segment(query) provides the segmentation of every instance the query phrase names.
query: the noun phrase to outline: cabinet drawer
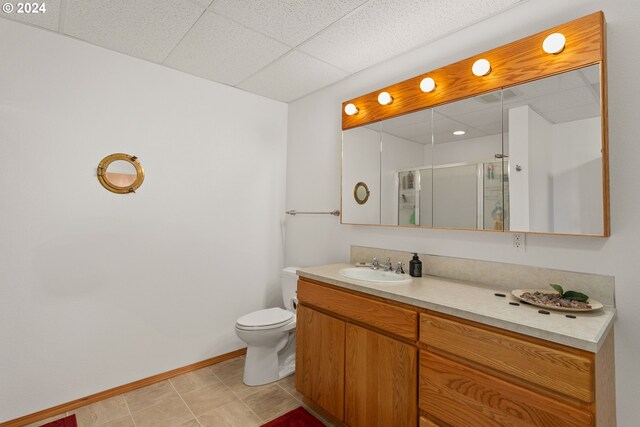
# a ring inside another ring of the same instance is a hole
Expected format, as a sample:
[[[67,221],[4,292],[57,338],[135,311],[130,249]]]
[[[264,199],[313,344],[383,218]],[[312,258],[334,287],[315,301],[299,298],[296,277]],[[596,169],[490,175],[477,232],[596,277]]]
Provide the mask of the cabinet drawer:
[[[554,399],[518,386],[424,350],[420,352],[419,385],[419,405],[422,410],[445,422],[454,426],[495,427],[593,427],[593,417],[590,413],[560,402]]]
[[[300,279],[298,283],[298,298],[300,302],[323,309],[388,332],[412,340],[417,340],[418,315],[415,311],[352,294]]]
[[[428,346],[439,349],[479,364],[588,403],[593,401],[593,358],[545,346],[478,327],[432,315],[422,313],[420,319],[420,341]]]

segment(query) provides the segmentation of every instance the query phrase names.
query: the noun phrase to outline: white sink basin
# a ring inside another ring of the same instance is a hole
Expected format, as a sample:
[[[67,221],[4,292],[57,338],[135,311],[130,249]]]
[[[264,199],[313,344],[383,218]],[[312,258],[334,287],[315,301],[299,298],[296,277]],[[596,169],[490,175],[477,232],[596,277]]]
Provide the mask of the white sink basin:
[[[403,284],[411,282],[412,278],[406,274],[397,274],[392,271],[374,270],[364,267],[346,268],[340,270],[338,274],[351,279],[370,282]]]

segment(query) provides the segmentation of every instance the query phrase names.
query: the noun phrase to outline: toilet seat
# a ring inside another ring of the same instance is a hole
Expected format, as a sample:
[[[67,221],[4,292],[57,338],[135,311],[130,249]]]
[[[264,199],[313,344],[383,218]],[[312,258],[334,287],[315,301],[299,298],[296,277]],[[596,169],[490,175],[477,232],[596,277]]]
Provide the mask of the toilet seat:
[[[236,327],[242,330],[258,330],[275,329],[293,322],[295,318],[294,314],[281,308],[276,307],[257,311],[248,314],[241,317],[237,320]]]

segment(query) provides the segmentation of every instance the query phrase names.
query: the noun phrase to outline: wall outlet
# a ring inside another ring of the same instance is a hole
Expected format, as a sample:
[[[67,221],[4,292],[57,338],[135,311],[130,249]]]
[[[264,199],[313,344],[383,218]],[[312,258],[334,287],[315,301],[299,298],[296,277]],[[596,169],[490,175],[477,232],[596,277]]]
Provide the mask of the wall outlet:
[[[512,235],[513,239],[513,246],[517,252],[525,252],[526,250],[526,241],[525,234],[521,233],[515,233]]]

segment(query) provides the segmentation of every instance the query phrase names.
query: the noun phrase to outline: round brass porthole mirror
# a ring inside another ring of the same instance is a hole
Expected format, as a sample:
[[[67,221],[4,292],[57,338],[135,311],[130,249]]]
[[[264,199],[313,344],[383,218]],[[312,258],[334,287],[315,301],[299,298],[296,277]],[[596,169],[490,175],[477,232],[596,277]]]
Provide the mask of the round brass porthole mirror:
[[[104,188],[112,192],[120,194],[132,193],[140,187],[144,180],[144,171],[137,157],[122,153],[116,153],[105,157],[99,164],[97,170],[98,179]]]
[[[367,185],[363,182],[359,182],[355,185],[354,190],[354,197],[355,201],[359,204],[364,204],[368,201],[370,194],[370,192]]]

